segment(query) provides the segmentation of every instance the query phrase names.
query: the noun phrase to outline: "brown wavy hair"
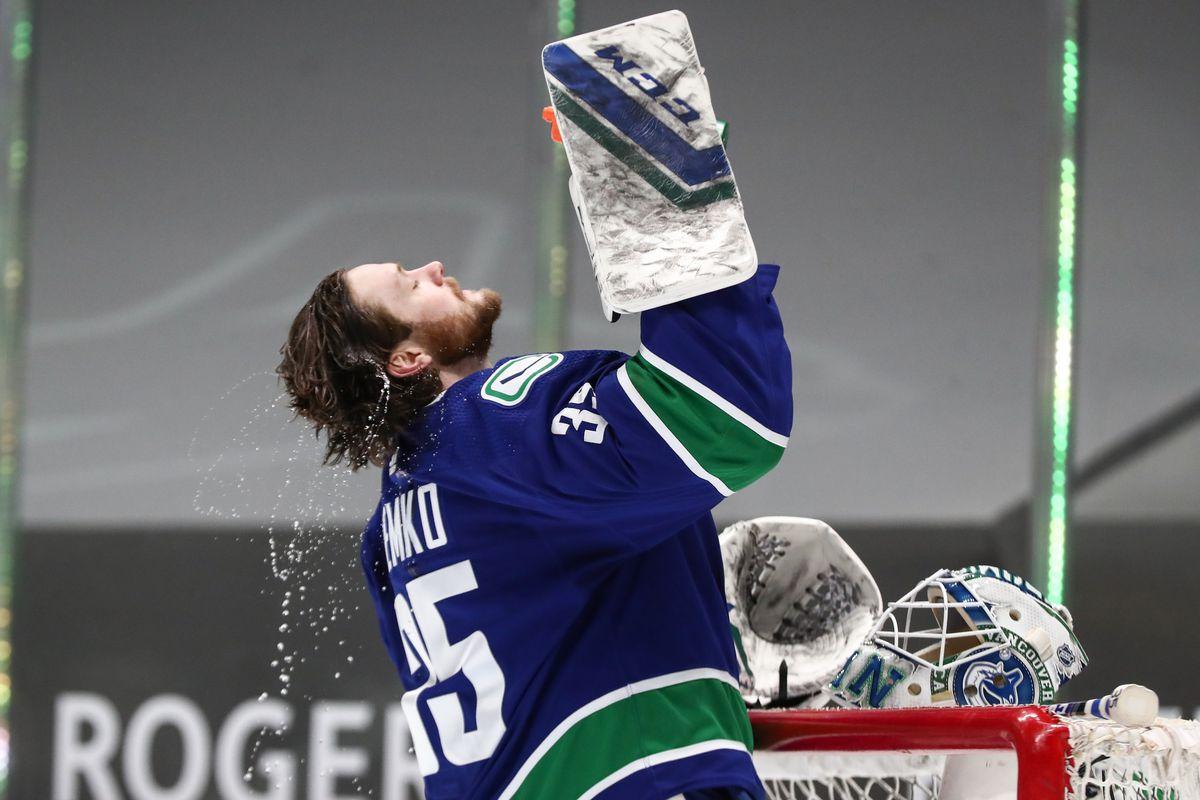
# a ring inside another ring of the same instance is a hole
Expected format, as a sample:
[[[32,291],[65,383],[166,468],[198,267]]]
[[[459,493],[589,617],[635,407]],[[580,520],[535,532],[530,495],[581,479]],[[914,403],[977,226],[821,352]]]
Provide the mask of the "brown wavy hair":
[[[369,464],[383,467],[423,409],[442,391],[437,370],[431,367],[403,379],[390,375],[384,368],[395,345],[411,336],[412,328],[378,309],[358,307],[352,300],[345,278],[346,270],[337,270],[324,278],[293,320],[276,371],[285,385],[294,414],[311,422],[317,438],[326,433],[325,465],[347,464],[353,472]]]

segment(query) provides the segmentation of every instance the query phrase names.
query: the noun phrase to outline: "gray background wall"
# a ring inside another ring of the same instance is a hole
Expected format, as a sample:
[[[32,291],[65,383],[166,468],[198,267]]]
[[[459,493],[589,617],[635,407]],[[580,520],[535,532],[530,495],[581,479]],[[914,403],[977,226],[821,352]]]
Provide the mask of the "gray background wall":
[[[551,149],[537,111],[544,104],[537,55],[545,31],[534,2],[163,3],[113,0],[83,5],[46,1],[40,18],[24,519],[35,524],[218,522],[224,515],[261,523],[275,514],[358,523],[370,506],[375,478],[313,480],[322,491],[289,497],[279,467],[291,455],[306,465],[316,446],[285,421],[271,374],[287,323],[321,274],[368,259],[443,260],[464,282],[492,284],[507,296],[496,353],[530,348],[535,178]],[[733,122],[731,152],[761,255],[787,265],[779,295],[795,357],[797,425],[793,445],[778,471],[721,509],[729,517],[772,511],[864,520],[986,519],[1029,489],[1047,50],[1041,3],[884,2],[686,3],[720,114]],[[1200,192],[1199,6],[1193,3],[1094,2],[1088,43],[1078,443],[1082,457],[1198,387]],[[1085,512],[1196,518],[1199,441],[1194,435],[1135,483],[1080,502]],[[633,347],[636,323],[603,324],[582,256],[574,263],[571,346]],[[581,4],[581,24],[596,27],[654,10],[642,3]]]

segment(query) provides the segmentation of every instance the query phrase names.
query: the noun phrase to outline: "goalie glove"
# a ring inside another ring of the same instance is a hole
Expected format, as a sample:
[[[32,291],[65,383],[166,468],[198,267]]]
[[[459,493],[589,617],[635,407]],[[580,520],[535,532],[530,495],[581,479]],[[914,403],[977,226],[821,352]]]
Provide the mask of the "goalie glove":
[[[730,525],[720,536],[727,602],[740,664],[739,684],[742,697],[751,705],[793,705],[817,692],[830,680],[875,625],[883,606],[878,586],[863,563],[830,526],[818,520],[792,517],[763,517]]]

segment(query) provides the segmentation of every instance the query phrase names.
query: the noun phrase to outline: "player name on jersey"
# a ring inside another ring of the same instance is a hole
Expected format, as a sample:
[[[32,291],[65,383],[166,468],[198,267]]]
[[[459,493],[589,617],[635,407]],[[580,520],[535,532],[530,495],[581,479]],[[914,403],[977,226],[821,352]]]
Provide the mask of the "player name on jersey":
[[[397,566],[400,562],[424,551],[438,548],[447,544],[446,532],[442,519],[436,484],[430,483],[401,493],[382,507],[382,523],[384,547],[389,570]]]

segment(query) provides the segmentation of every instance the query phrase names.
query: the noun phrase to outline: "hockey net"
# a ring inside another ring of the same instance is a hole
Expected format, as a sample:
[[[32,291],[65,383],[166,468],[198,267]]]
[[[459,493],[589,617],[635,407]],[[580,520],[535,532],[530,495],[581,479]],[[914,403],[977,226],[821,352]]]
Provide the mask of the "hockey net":
[[[771,800],[1053,800],[1064,798],[1095,798],[1099,800],[1200,800],[1200,722],[1159,719],[1154,727],[1132,728],[1101,720],[1057,717],[1039,706],[1018,707],[936,708],[845,710],[752,711],[757,766]]]

